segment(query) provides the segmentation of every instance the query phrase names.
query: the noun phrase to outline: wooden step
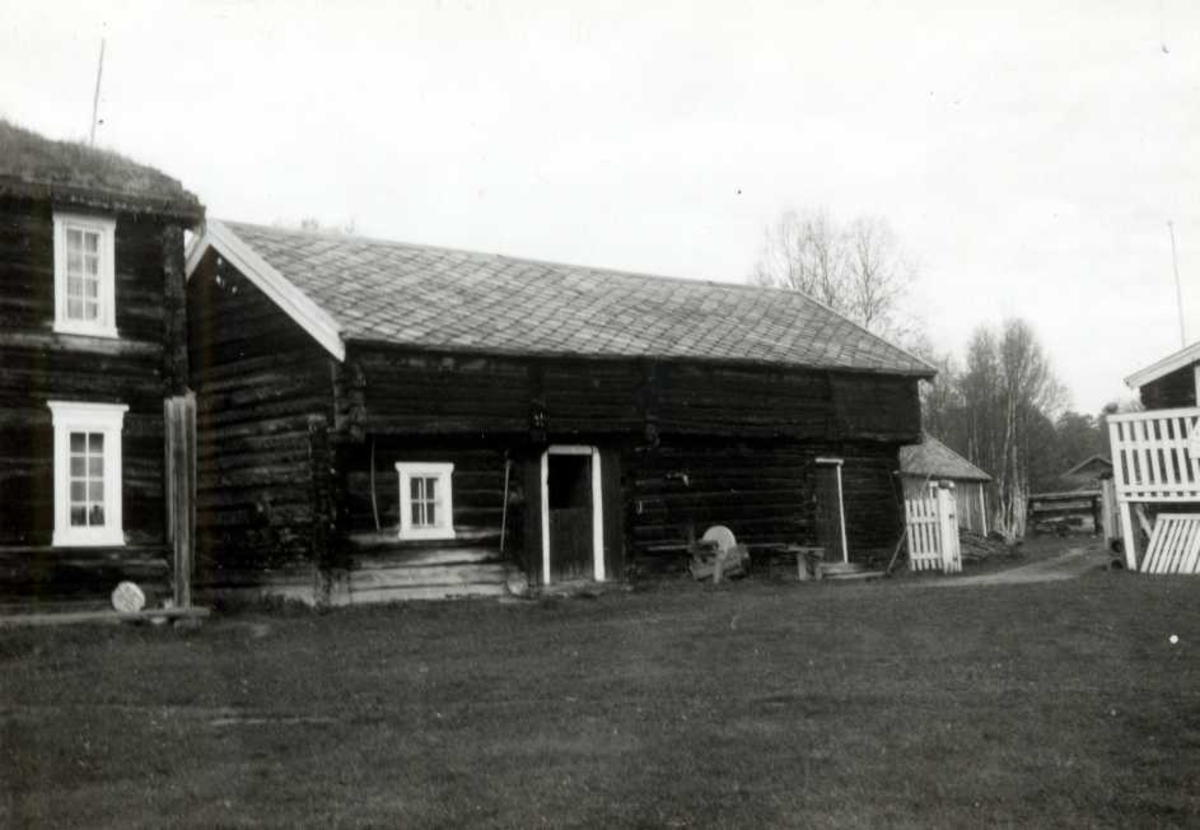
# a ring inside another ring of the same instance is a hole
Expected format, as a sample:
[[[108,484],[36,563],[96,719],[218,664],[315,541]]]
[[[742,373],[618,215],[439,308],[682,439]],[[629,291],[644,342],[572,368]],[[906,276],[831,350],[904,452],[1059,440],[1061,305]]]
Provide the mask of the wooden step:
[[[363,570],[468,564],[501,563],[505,561],[498,549],[482,547],[456,547],[436,549],[410,550],[399,549],[386,553],[378,549],[372,551],[369,555],[359,554],[354,557],[355,570]]]
[[[365,604],[407,601],[438,600],[478,597],[501,597],[508,594],[504,583],[496,584],[430,585],[416,585],[362,589],[352,588],[350,594],[350,604]]]
[[[384,567],[370,570],[362,569],[350,572],[350,588],[352,592],[362,589],[375,589],[388,587],[435,586],[455,586],[475,584],[504,585],[507,575],[507,568],[500,564],[488,563],[484,564],[457,564],[447,565]]]
[[[866,569],[861,563],[850,561],[848,562],[822,562],[819,566],[822,576],[827,578],[832,576],[859,573]]]
[[[865,581],[882,578],[884,575],[884,571],[874,571],[858,570],[860,571],[833,573],[824,575],[823,579],[831,581]]]

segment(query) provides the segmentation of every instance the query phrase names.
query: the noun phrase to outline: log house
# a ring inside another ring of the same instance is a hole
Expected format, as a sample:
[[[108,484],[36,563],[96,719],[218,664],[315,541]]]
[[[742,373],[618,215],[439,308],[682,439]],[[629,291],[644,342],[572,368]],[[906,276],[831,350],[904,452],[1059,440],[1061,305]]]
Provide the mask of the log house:
[[[176,180],[112,153],[69,142],[55,142],[0,120],[0,608],[16,611],[105,601],[120,579],[131,579],[165,594],[171,578],[165,523],[164,484],[164,399],[184,392],[188,379],[184,290],[184,232],[200,225],[204,208]]]
[[[759,556],[797,543],[825,545],[831,558],[859,559],[892,549],[904,527],[896,479],[899,448],[921,438],[917,382],[934,374],[930,366],[801,294],[746,286],[656,277],[351,237],[210,220],[188,258],[189,367],[198,402],[199,461],[198,524],[200,579],[214,590],[250,590],[336,604],[504,592],[506,584],[621,580],[639,569],[671,568],[680,563],[691,538],[713,524],[725,524]]]

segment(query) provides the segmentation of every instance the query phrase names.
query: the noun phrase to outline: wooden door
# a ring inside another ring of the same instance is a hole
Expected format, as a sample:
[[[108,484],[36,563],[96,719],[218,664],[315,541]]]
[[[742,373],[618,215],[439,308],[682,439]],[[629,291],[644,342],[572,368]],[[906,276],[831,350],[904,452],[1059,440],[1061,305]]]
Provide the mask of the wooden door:
[[[824,561],[844,562],[848,560],[845,539],[841,478],[841,467],[840,463],[818,463],[816,470],[816,525],[818,542],[825,550]]]
[[[554,582],[592,578],[594,565],[594,528],[592,480],[592,459],[590,455],[553,453],[548,456],[547,492],[549,521],[549,552],[551,579]]]

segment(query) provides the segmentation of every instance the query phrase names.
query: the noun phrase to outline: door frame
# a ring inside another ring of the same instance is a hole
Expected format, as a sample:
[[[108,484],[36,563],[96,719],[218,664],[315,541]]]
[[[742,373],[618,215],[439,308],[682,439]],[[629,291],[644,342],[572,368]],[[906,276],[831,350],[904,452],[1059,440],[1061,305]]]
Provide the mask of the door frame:
[[[840,527],[841,562],[848,562],[848,548],[846,534],[842,475],[843,459],[839,457],[817,457],[814,462],[820,466],[834,466],[836,470],[837,498],[838,515]]]
[[[549,455],[566,455],[591,456],[591,467],[593,553],[593,578],[597,581],[604,581],[605,577],[603,534],[603,502],[600,452],[597,447],[586,445],[552,445],[545,450],[540,458],[541,504],[542,577],[544,586],[551,584],[549,485]]]

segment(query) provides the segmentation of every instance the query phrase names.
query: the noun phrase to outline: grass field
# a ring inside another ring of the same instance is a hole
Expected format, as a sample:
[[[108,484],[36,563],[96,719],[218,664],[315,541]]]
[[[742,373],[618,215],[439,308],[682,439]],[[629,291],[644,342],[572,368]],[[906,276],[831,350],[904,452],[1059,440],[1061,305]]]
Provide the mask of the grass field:
[[[1200,581],[1095,572],[1065,583],[945,589],[893,582],[852,586],[743,583],[713,589],[681,584],[601,597],[524,603],[461,602],[354,610],[321,616],[248,614],[214,621],[197,630],[119,627],[0,630],[0,826],[664,826],[1156,826],[1200,823]]]

